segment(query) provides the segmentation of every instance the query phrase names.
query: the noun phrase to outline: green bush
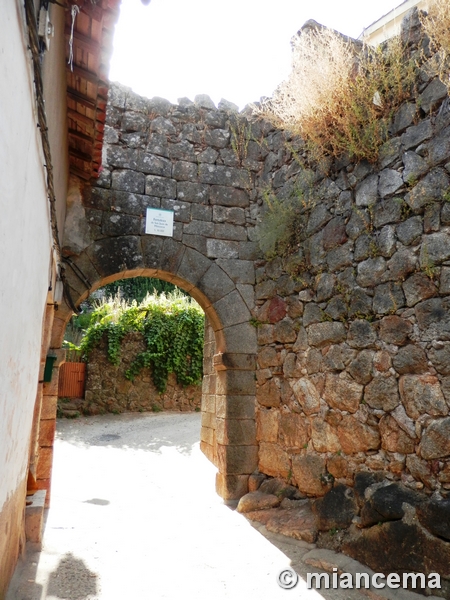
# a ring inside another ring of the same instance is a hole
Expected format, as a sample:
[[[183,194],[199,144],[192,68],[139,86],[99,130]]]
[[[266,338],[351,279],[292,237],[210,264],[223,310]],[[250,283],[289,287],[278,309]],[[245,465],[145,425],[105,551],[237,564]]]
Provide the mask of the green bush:
[[[126,373],[126,377],[132,380],[145,366],[151,369],[154,383],[159,392],[165,392],[168,375],[174,372],[178,383],[185,386],[199,383],[202,376],[202,370],[204,335],[204,314],[201,307],[192,299],[177,291],[167,294],[147,295],[139,305],[136,301],[129,303],[117,296],[101,302],[92,313],[90,324],[80,345],[83,358],[87,360],[92,349],[106,336],[108,357],[113,364],[119,364],[121,343],[124,336],[132,332],[138,332],[142,334],[146,344],[146,350],[138,354],[133,360],[129,369]]]

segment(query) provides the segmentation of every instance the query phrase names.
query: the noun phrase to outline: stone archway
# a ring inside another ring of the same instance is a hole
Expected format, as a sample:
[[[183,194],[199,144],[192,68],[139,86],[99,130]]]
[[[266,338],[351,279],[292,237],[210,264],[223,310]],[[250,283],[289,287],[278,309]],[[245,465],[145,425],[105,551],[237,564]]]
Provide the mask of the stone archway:
[[[93,291],[111,281],[121,278],[141,276],[157,278],[172,282],[183,289],[199,302],[207,318],[205,363],[202,394],[202,414],[201,447],[206,456],[219,468],[216,484],[218,493],[226,500],[234,500],[246,493],[248,476],[257,467],[257,451],[255,421],[255,388],[256,338],[255,330],[248,322],[246,308],[230,278],[213,263],[201,262],[197,252],[177,247],[179,255],[172,273],[162,268],[149,268],[142,264],[136,269],[128,269],[112,274],[109,268],[101,269],[100,265],[104,257],[105,244],[95,246],[99,254],[92,258],[100,268],[100,274],[88,256],[89,251],[70,261],[66,271],[66,281],[70,286],[72,298],[77,305]],[[61,347],[66,325],[73,312],[65,302],[59,310],[54,321],[52,348]],[[135,261],[137,255],[129,253],[130,240],[126,238],[114,238],[114,260]],[[81,273],[96,279],[88,291],[82,282]],[[159,265],[167,267],[165,253],[161,252],[152,262],[159,261]],[[165,240],[174,256],[173,240]],[[112,268],[112,264],[109,259],[105,262]],[[192,268],[190,277],[186,270]]]

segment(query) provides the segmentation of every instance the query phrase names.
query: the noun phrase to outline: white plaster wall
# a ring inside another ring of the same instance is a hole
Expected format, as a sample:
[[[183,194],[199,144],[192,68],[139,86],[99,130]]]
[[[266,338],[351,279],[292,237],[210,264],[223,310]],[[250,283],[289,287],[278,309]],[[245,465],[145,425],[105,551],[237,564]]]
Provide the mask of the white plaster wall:
[[[43,315],[48,285],[51,238],[41,145],[36,122],[31,63],[26,44],[23,7],[21,0],[9,0],[2,3],[0,23],[0,512],[9,495],[15,490],[26,475],[29,441],[38,379]]]

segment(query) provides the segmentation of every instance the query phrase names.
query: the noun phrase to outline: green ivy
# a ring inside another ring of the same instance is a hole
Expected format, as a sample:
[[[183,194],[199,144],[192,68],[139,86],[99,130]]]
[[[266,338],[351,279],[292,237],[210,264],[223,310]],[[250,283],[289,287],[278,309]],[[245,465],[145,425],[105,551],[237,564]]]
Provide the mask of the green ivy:
[[[102,303],[94,312],[89,326],[80,346],[83,356],[87,360],[92,350],[105,336],[107,341],[107,354],[111,363],[117,365],[120,360],[121,343],[125,335],[132,332],[138,332],[142,334],[146,344],[146,349],[135,357],[125,375],[128,379],[133,380],[144,367],[151,368],[154,383],[160,394],[165,391],[169,374],[174,372],[178,383],[184,386],[200,383],[202,375],[204,332],[204,312],[194,300],[179,293],[174,293],[148,296],[138,305],[135,301],[130,304],[117,298]]]

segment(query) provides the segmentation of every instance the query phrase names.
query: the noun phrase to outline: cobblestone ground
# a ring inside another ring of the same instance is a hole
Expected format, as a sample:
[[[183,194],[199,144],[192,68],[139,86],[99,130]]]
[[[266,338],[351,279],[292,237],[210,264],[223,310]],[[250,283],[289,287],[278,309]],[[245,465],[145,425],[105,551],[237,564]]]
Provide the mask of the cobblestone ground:
[[[261,600],[321,600],[350,600],[368,597],[355,590],[330,590],[320,592],[307,589],[303,580],[292,590],[281,589],[277,583],[277,575],[292,564],[300,574],[319,570],[302,564],[302,558],[313,548],[307,544],[273,534],[262,535],[241,515],[225,506],[214,491],[215,469],[199,451],[200,414],[162,413],[158,414],[125,414],[58,421],[52,496],[52,507],[47,513],[43,552],[31,554],[18,567],[6,600],[211,600],[240,600],[254,598]]]

